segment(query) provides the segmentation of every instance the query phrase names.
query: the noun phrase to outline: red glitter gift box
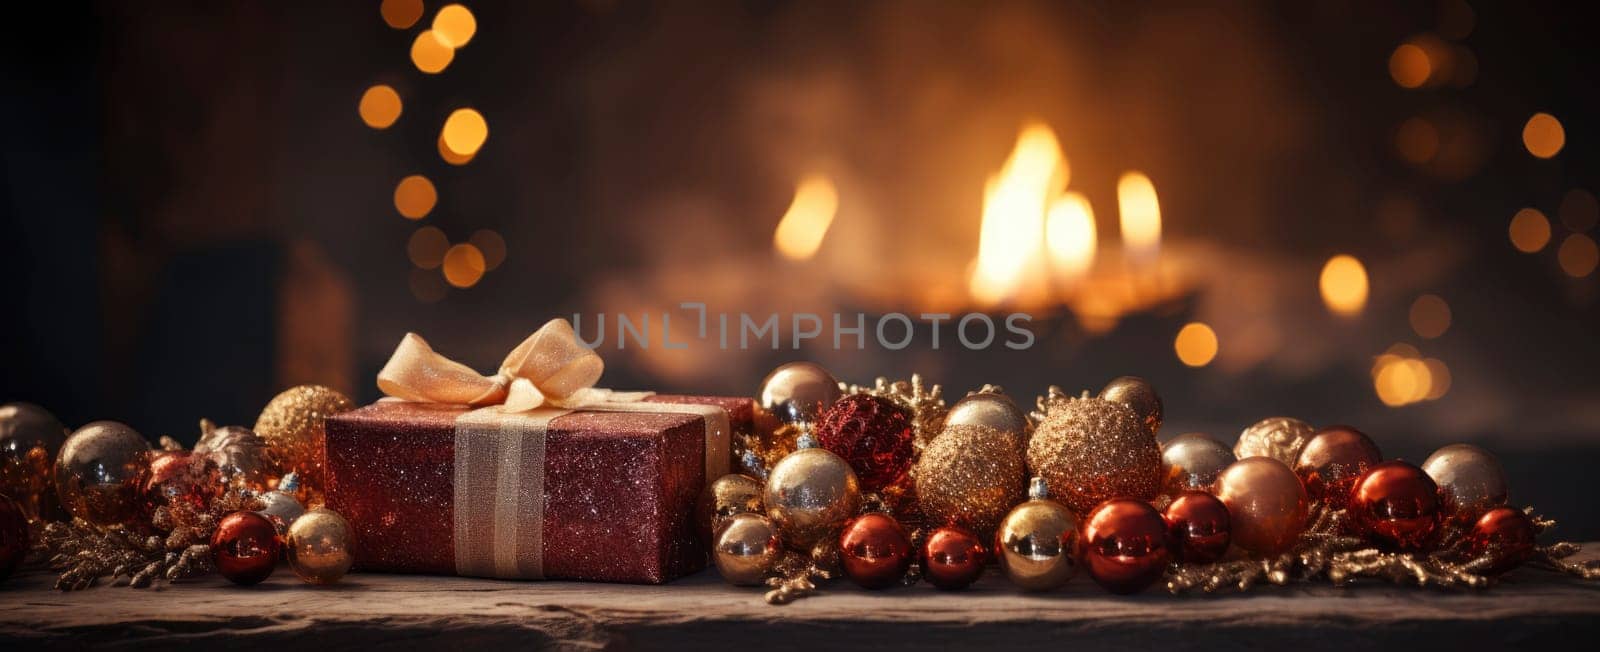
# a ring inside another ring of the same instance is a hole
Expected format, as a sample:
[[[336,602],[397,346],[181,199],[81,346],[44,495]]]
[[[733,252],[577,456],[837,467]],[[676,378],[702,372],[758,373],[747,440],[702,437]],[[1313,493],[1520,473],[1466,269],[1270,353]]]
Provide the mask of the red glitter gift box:
[[[703,487],[730,467],[728,441],[752,429],[753,407],[750,399],[653,395],[639,402],[588,407],[576,411],[543,409],[520,413],[442,404],[387,400],[330,418],[326,427],[326,502],[353,524],[356,567],[361,570],[536,579],[558,579],[659,584],[701,569],[706,564],[706,545],[694,531],[693,509]]]

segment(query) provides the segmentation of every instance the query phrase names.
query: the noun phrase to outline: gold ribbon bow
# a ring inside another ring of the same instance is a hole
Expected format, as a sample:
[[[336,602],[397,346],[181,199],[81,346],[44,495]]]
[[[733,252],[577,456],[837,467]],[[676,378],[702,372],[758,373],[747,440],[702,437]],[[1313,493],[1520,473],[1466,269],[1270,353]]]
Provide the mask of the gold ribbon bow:
[[[574,409],[610,401],[636,401],[648,396],[648,392],[617,392],[593,387],[603,373],[604,365],[600,357],[581,342],[568,320],[557,318],[546,323],[509,353],[494,376],[483,376],[467,366],[435,352],[422,337],[414,333],[407,333],[378,376],[378,386],[385,395],[408,401],[465,405],[477,407],[501,404],[506,412],[523,412],[546,406]]]

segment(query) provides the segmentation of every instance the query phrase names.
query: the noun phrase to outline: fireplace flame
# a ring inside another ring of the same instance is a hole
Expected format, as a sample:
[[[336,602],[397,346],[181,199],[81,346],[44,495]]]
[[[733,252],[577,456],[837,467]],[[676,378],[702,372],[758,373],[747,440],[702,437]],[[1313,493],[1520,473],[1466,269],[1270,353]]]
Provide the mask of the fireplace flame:
[[[802,179],[797,188],[793,201],[774,232],[774,245],[779,253],[789,259],[799,261],[811,259],[817,253],[837,211],[838,199],[836,188],[830,179],[821,175],[811,175]]]
[[[971,296],[982,305],[991,306],[1007,301],[1025,302],[1048,290],[1042,270],[1044,262],[1043,241],[1047,210],[1065,188],[1069,174],[1068,165],[1053,131],[1043,123],[1029,123],[1020,133],[1013,151],[999,173],[989,179],[986,185],[979,238],[979,248],[970,283]]]
[[[1122,239],[1128,257],[1137,264],[1149,264],[1156,256],[1159,250],[1161,235],[1161,221],[1159,203],[1153,183],[1145,174],[1131,170],[1119,179],[1117,189]]]
[[[1097,246],[1095,221],[1092,208],[1086,196],[1076,192],[1067,192],[1051,204],[1047,217],[1046,228],[1046,242],[1052,270],[1063,283],[1074,284],[1088,274],[1093,265]]]

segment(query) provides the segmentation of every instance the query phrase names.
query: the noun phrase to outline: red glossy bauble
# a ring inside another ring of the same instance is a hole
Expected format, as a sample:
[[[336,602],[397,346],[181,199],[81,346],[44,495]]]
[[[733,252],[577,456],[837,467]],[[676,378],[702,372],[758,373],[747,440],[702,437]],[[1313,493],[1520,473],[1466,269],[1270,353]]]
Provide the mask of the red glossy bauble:
[[[255,512],[240,511],[228,515],[219,522],[211,541],[213,559],[220,574],[238,585],[250,585],[258,583],[271,575],[279,559],[281,546],[275,526],[269,519]]]
[[[30,536],[26,516],[20,504],[5,495],[0,494],[0,580],[7,578],[22,562],[30,547]]]
[[[839,544],[841,561],[846,575],[863,587],[873,589],[885,588],[896,584],[904,575],[912,560],[911,544],[905,531],[893,517],[882,513],[868,513],[854,519],[846,524],[840,535]]]
[[[1482,570],[1483,574],[1496,575],[1509,571],[1529,559],[1533,554],[1536,543],[1536,532],[1533,521],[1520,510],[1504,506],[1490,509],[1475,522],[1469,534],[1467,551],[1471,559],[1488,555],[1495,559],[1490,566]]]
[[[1383,461],[1379,448],[1367,435],[1352,427],[1339,425],[1322,428],[1305,444],[1294,466],[1294,471],[1302,481],[1309,497],[1333,509],[1343,509],[1348,502],[1351,487],[1357,479],[1371,467]]]
[[[863,491],[875,492],[901,481],[911,464],[913,452],[913,433],[909,411],[888,399],[864,394],[854,394],[838,400],[823,413],[814,433],[821,447],[845,459],[860,480]]]
[[[1161,577],[1171,556],[1168,541],[1167,523],[1159,512],[1146,502],[1127,499],[1114,499],[1101,504],[1091,512],[1084,527],[1085,559],[1089,574],[1100,585],[1113,593],[1124,594],[1136,593],[1148,587]]]
[[[927,538],[922,548],[923,576],[936,587],[942,589],[959,589],[970,585],[982,574],[986,558],[986,552],[979,538],[969,531],[959,527],[949,526],[936,529]]]
[[[1383,548],[1403,552],[1422,552],[1433,548],[1438,530],[1439,502],[1437,485],[1421,468],[1405,462],[1397,460],[1377,464],[1358,479],[1352,489],[1348,507],[1352,525],[1358,535],[1366,537]]]
[[[1225,554],[1231,539],[1231,526],[1229,511],[1222,501],[1209,493],[1200,491],[1188,491],[1180,494],[1168,507],[1165,512],[1173,553],[1182,561],[1193,563],[1210,563],[1218,560]]]
[[[186,503],[198,509],[204,509],[223,492],[220,470],[216,464],[209,456],[196,454],[186,451],[164,451],[153,455],[147,471],[140,480],[140,494],[147,518],[159,507],[179,502]]]

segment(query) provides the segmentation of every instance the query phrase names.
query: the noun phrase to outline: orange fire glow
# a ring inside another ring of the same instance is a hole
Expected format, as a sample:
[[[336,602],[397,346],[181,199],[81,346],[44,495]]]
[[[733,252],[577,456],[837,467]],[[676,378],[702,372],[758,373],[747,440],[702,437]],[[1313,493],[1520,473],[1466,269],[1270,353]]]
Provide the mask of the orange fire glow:
[[[808,260],[816,254],[834,218],[838,205],[838,196],[832,180],[820,175],[812,175],[803,179],[797,187],[793,201],[774,232],[774,245],[780,254],[792,260]]]
[[[1063,192],[1069,177],[1068,165],[1053,131],[1042,123],[1031,123],[1022,130],[1012,154],[999,173],[989,179],[985,191],[978,254],[970,282],[971,295],[980,305],[991,306],[1007,301],[1025,302],[1036,299],[1044,288],[1042,245],[1048,206]]]

